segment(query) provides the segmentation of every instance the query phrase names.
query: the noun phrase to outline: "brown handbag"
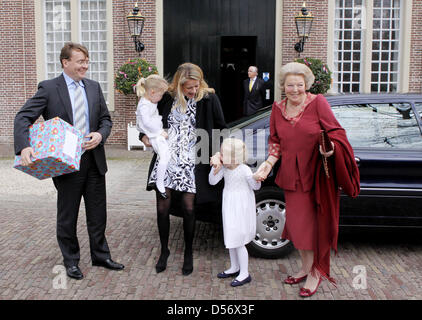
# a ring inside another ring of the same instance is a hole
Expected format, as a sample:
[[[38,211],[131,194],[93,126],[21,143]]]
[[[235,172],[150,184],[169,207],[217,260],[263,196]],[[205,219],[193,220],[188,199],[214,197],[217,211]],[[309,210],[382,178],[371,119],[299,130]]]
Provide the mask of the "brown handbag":
[[[332,151],[333,149],[333,145],[332,147],[331,141],[326,131],[325,130],[321,130],[320,132],[319,139],[319,144],[321,145],[322,151],[326,153]],[[329,178],[330,177],[328,168],[327,159],[327,158],[322,155],[324,168],[327,178]]]

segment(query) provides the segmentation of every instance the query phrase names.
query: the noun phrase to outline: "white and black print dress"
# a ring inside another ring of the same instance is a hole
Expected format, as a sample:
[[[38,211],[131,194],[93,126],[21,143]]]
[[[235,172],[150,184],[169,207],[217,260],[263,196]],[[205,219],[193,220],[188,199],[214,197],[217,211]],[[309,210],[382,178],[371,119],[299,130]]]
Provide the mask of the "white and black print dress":
[[[180,106],[178,106],[171,111],[168,117],[168,143],[171,155],[165,176],[164,183],[164,187],[183,192],[196,193],[195,176],[194,171],[195,167],[196,151],[195,145],[197,140],[196,131],[196,102],[191,98],[187,103],[187,108],[186,113],[180,113]],[[148,183],[155,183],[156,179],[157,165],[158,161],[156,161]]]

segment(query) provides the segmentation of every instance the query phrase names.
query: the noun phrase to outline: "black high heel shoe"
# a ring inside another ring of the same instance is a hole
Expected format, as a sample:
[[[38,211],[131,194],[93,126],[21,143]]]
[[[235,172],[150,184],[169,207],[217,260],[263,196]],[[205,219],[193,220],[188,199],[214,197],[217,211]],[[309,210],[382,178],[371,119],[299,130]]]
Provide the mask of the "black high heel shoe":
[[[168,199],[168,197],[166,193],[164,192],[160,192],[157,188],[157,192],[162,199]]]
[[[157,187],[155,183],[151,183],[147,185],[147,190],[155,190],[162,199],[168,199],[168,197],[166,193],[167,192],[160,192]]]
[[[186,276],[192,273],[193,271],[193,257],[192,253],[188,254],[185,253],[184,257],[184,261],[182,269],[182,274]]]
[[[156,272],[158,273],[162,272],[166,269],[167,265],[167,261],[170,254],[170,251],[168,250],[164,252],[161,252],[159,259],[155,267],[156,268]]]

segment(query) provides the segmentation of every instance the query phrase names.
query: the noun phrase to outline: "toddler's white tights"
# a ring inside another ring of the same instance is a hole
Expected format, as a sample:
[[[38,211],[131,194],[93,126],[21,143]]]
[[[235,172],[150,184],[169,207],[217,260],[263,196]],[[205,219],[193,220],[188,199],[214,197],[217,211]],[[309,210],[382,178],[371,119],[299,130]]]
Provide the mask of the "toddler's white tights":
[[[240,272],[236,279],[239,281],[241,281],[247,278],[249,274],[248,269],[248,252],[245,246],[240,246],[242,247],[228,249],[230,250],[229,251],[231,266],[228,270],[225,271],[225,273],[234,273],[240,270]]]
[[[165,175],[167,168],[168,163],[166,161],[162,161],[160,158],[158,165],[157,164],[156,181],[156,186],[159,191],[163,193],[165,193],[165,189],[164,182]]]

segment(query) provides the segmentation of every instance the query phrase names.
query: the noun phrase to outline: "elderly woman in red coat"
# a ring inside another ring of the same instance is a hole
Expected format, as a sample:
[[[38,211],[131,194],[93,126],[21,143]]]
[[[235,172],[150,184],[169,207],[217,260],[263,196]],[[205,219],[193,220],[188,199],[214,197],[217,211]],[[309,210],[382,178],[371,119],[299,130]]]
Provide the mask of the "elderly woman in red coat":
[[[345,185],[351,196],[357,196],[359,189],[359,173],[354,158],[353,151],[348,141],[344,130],[336,119],[326,99],[321,95],[315,95],[307,92],[313,83],[314,77],[311,70],[304,64],[293,62],[282,67],[280,78],[280,86],[287,98],[279,102],[274,102],[270,122],[270,135],[268,143],[269,157],[258,169],[263,179],[267,177],[275,163],[281,158],[281,163],[275,182],[284,191],[286,206],[286,222],[282,237],[291,240],[300,253],[302,264],[301,270],[283,280],[288,284],[296,284],[306,280],[299,294],[303,297],[310,297],[316,292],[323,277],[333,280],[329,275],[329,256],[330,248],[336,250],[338,229],[339,187]],[[320,130],[325,130],[330,137],[333,150],[325,153],[319,145]],[[322,156],[328,160],[328,170],[333,171],[330,178],[326,176],[322,167]],[[335,174],[338,166],[340,175]]]

